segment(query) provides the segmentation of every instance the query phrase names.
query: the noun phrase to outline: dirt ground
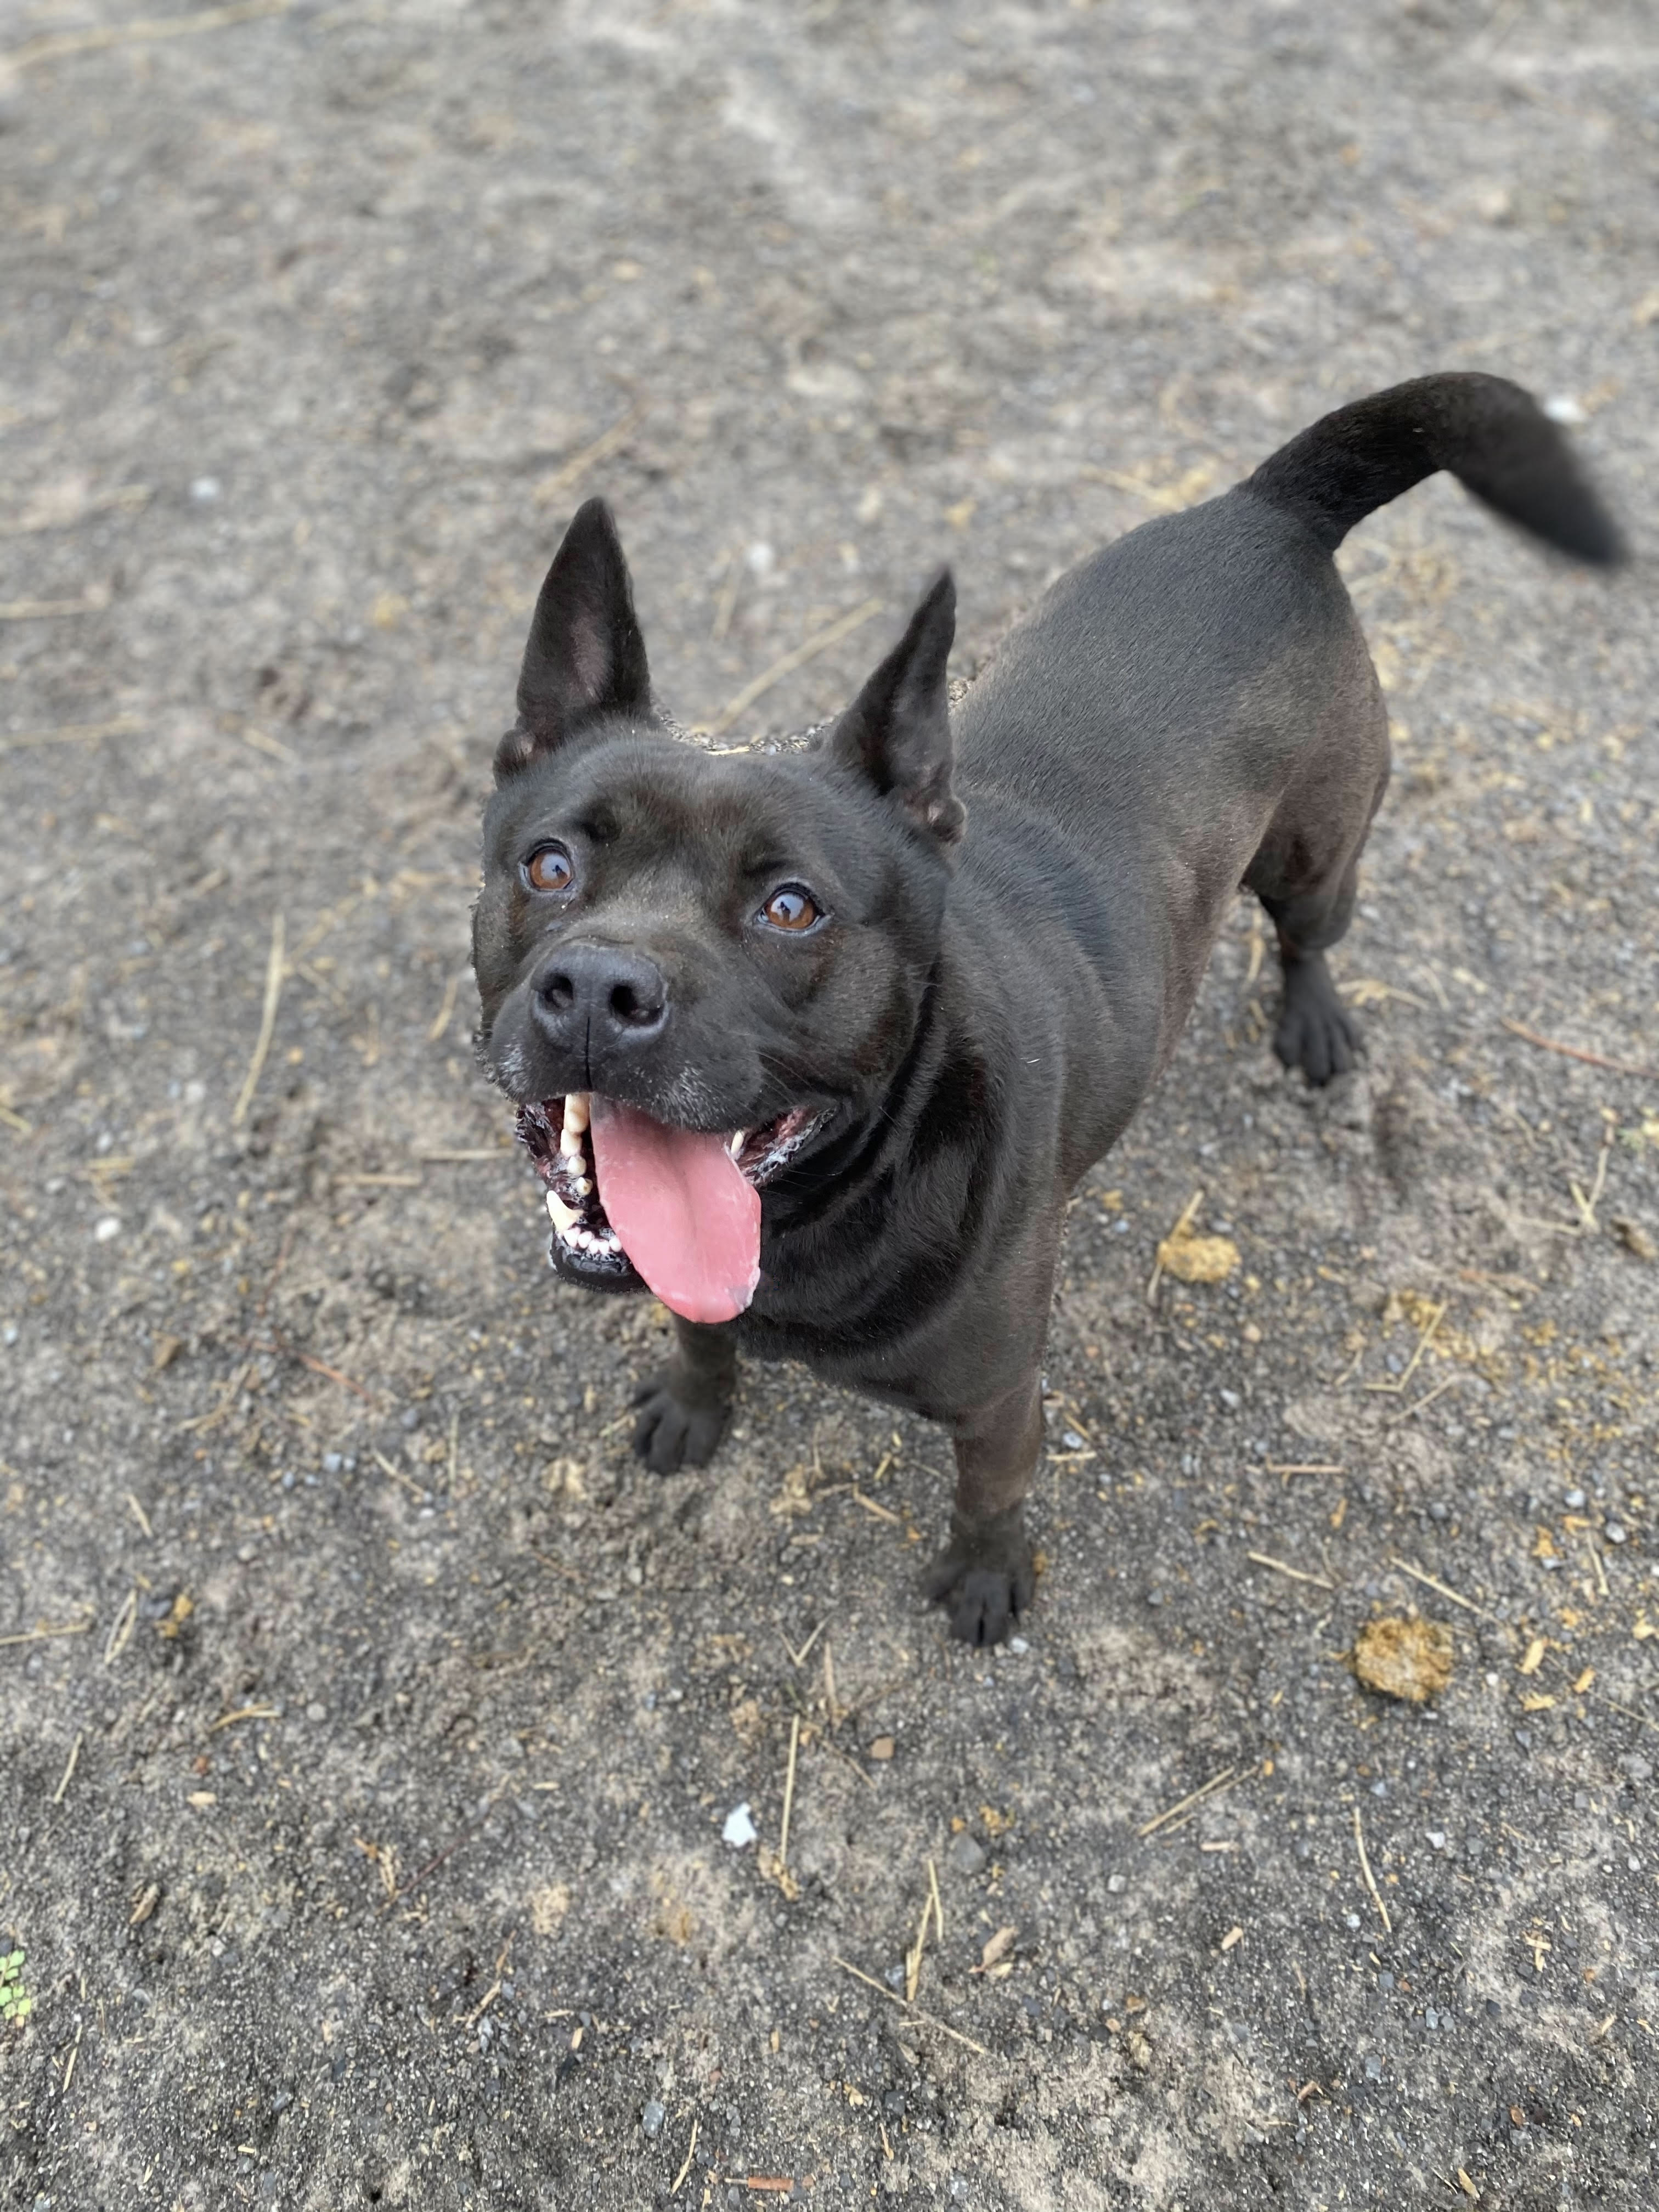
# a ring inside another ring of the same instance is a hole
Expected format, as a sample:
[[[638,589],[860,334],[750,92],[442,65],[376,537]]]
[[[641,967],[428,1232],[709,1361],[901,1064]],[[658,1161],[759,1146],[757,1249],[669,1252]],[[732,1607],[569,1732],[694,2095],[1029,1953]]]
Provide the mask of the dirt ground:
[[[1650,569],[1594,579],[1547,562],[1439,482],[1364,526],[1344,555],[1397,717],[1399,764],[1339,974],[1368,1026],[1365,1071],[1316,1097],[1271,1060],[1272,966],[1243,901],[1161,1091],[1073,1212],[1034,1525],[1053,1562],[1020,1643],[990,1658],[950,1644],[916,1586],[948,1502],[943,1438],[790,1370],[747,1371],[736,1433],[707,1474],[653,1480],[627,1455],[628,1385],[661,1338],[659,1311],[555,1287],[533,1184],[471,1060],[467,939],[479,806],[536,584],[568,512],[601,489],[618,509],[660,691],[683,722],[740,736],[803,726],[845,700],[939,556],[958,570],[963,678],[1059,566],[1152,514],[1217,489],[1334,401],[1439,366],[1501,369],[1552,399],[1644,546],[1659,483],[1659,45],[1644,0],[307,0],[165,15],[179,0],[9,0],[0,14],[0,842],[3,1800],[0,1802],[0,2178],[21,2208],[714,2207],[885,2199],[952,2209],[1650,2205],[1659,2075],[1659,817]],[[1369,1620],[1417,1613],[1449,1632],[1450,1679],[1420,1706],[1361,1686],[1349,1661]],[[1200,1190],[1194,1223],[1240,1255],[1221,1283],[1152,1282],[1158,1244]]]

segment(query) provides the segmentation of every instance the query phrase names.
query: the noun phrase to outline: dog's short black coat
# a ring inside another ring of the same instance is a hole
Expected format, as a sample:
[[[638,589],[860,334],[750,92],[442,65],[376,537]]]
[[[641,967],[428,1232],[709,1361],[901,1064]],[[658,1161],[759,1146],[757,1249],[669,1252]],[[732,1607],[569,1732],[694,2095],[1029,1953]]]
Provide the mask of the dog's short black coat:
[[[1490,376],[1442,374],[1395,387],[1325,416],[1221,498],[1140,527],[1066,573],[1016,629],[951,720],[945,690],[955,592],[943,572],[854,702],[810,750],[720,757],[675,738],[654,709],[626,568],[608,509],[595,500],[575,516],[542,589],[484,826],[484,884],[474,919],[484,1066],[523,1107],[592,1092],[686,1129],[750,1131],[793,1114],[810,1133],[763,1189],[758,1288],[733,1322],[678,1322],[677,1356],[641,1389],[637,1449],[658,1470],[705,1462],[720,1439],[733,1390],[737,1349],[791,1358],[948,1425],[959,1470],[950,1540],[927,1578],[960,1637],[994,1642],[1033,1595],[1023,1502],[1042,1442],[1040,1364],[1068,1193],[1123,1130],[1171,1054],[1231,900],[1246,885],[1274,921],[1284,980],[1275,1050],[1317,1084],[1352,1066],[1358,1039],[1324,963],[1352,915],[1358,860],[1389,773],[1386,715],[1368,651],[1332,554],[1355,521],[1439,468],[1537,537],[1589,562],[1618,560],[1620,542],[1556,428],[1518,387]],[[595,1286],[641,1287],[624,1254],[555,1239],[554,1265]]]

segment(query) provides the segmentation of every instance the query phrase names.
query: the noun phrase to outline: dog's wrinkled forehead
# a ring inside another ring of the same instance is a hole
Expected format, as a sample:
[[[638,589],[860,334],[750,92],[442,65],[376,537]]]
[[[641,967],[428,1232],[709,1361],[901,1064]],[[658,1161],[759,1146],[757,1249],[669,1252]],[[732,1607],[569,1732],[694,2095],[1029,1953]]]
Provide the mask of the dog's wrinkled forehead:
[[[591,738],[534,764],[495,792],[486,818],[486,851],[491,865],[511,867],[537,836],[577,836],[591,847],[607,877],[687,869],[713,890],[733,878],[781,868],[830,873],[848,894],[872,896],[883,875],[881,836],[868,805],[844,782],[803,755],[710,754],[692,744],[628,729]]]

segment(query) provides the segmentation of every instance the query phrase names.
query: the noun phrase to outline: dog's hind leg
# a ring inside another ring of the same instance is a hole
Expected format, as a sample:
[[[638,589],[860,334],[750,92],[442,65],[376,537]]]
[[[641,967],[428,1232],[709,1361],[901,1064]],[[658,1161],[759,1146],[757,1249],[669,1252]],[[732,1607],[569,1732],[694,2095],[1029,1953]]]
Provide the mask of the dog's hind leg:
[[[1359,1028],[1340,1000],[1324,956],[1348,929],[1355,902],[1359,858],[1389,775],[1387,718],[1366,657],[1359,712],[1338,718],[1338,730],[1327,733],[1316,769],[1291,788],[1281,803],[1244,878],[1275,926],[1283,979],[1283,996],[1273,1041],[1275,1054],[1286,1067],[1300,1067],[1313,1085],[1322,1085],[1353,1067],[1362,1048]]]
[[[1283,984],[1281,1004],[1273,1038],[1274,1054],[1287,1068],[1300,1067],[1311,1085],[1322,1085],[1353,1067],[1364,1048],[1359,1028],[1340,999],[1325,958],[1326,949],[1338,941],[1347,927],[1355,897],[1356,870],[1351,865],[1333,898],[1313,893],[1282,901],[1263,896],[1261,902],[1276,927]]]
[[[728,1324],[693,1322],[675,1316],[677,1349],[668,1365],[642,1378],[632,1394],[638,1410],[633,1434],[633,1449],[654,1472],[664,1474],[708,1463],[725,1431],[735,1392],[738,1360],[734,1332]]]

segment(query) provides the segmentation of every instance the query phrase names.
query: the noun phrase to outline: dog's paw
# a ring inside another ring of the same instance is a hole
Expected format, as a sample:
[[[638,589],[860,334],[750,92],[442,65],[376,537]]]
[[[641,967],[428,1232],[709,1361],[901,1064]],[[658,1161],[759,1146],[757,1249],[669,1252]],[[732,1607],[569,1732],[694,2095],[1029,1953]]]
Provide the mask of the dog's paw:
[[[1284,999],[1273,1038],[1273,1052],[1286,1068],[1301,1068],[1310,1084],[1319,1088],[1355,1067],[1363,1052],[1361,1031],[1352,1016],[1342,1005],[1324,965],[1309,961],[1290,968],[1285,971]]]
[[[634,1451],[654,1472],[666,1474],[685,1467],[702,1467],[713,1456],[725,1431],[732,1406],[731,1390],[689,1381],[672,1365],[641,1379],[633,1393],[633,1401],[638,1408],[632,1439]]]
[[[951,1541],[927,1571],[923,1588],[927,1597],[947,1607],[951,1635],[973,1645],[992,1645],[1006,1640],[1014,1622],[1032,1606],[1036,1579],[1034,1554],[1024,1528],[1023,1508],[1018,1507],[977,1528],[954,1516]]]

